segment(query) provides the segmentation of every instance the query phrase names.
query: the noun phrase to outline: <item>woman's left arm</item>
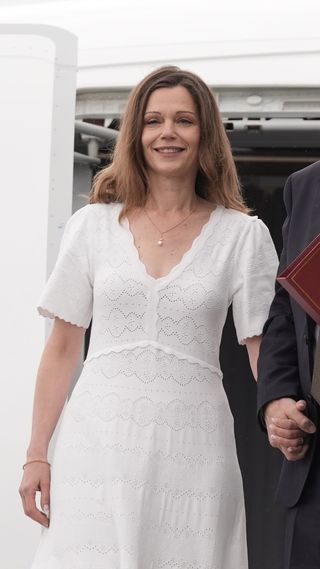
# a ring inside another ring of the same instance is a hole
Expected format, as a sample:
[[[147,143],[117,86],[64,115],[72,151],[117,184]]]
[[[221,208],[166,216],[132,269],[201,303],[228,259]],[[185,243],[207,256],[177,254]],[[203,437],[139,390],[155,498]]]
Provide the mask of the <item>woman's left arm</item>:
[[[260,335],[258,336],[254,336],[246,339],[245,342],[246,347],[248,352],[249,359],[252,372],[255,379],[257,382],[257,364],[262,336]]]

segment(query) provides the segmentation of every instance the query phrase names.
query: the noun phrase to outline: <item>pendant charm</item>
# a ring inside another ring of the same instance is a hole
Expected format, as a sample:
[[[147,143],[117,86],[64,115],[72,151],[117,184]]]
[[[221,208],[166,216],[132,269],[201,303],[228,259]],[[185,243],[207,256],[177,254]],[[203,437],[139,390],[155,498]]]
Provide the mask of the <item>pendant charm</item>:
[[[159,239],[157,243],[159,245],[157,246],[162,246],[163,244],[163,239]]]

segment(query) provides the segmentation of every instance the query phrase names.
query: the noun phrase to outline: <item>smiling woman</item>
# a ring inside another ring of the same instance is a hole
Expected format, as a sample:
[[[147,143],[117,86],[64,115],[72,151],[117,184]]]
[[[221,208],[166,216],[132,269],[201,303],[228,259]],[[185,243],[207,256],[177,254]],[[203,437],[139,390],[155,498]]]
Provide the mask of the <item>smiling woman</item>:
[[[142,134],[142,144],[145,161],[149,172],[149,184],[152,184],[152,175],[177,176],[184,177],[191,180],[194,185],[198,169],[199,157],[200,131],[199,118],[196,106],[188,90],[182,86],[158,89],[151,94],[146,108],[144,126]]]
[[[236,170],[230,146],[214,96],[208,86],[196,75],[187,71],[181,71],[172,65],[158,69],[142,80],[132,92],[127,105],[111,165],[103,170],[96,176],[90,201],[108,203],[116,201],[123,203],[122,218],[135,207],[141,207],[145,205],[150,188],[150,174],[147,170],[145,150],[143,140],[147,136],[147,132],[159,125],[157,132],[165,130],[172,119],[172,115],[188,109],[193,115],[188,114],[188,124],[191,123],[191,131],[199,130],[197,166],[194,184],[196,194],[202,198],[244,212],[248,212],[241,194]],[[146,111],[157,111],[157,118],[153,117],[151,129],[146,122]],[[153,101],[162,107],[157,109],[150,106]],[[168,116],[167,104],[170,108],[171,117]],[[182,124],[176,120],[175,125]],[[180,106],[187,105],[186,109]],[[164,121],[164,111],[166,116]]]
[[[32,437],[20,491],[27,515],[46,525],[32,569],[101,569],[112,567],[119,569],[247,569],[246,525],[242,483],[236,452],[232,416],[223,386],[219,358],[219,346],[228,308],[231,303],[239,342],[246,345],[255,374],[259,340],[273,294],[277,257],[267,228],[258,218],[249,216],[240,191],[230,147],[211,91],[198,76],[174,67],[164,67],[147,76],[132,93],[125,113],[112,164],[96,177],[90,204],[76,212],[68,222],[59,258],[38,305],[40,314],[56,319],[38,374]],[[67,406],[56,447],[49,490],[49,467],[46,454],[48,442],[68,391],[83,334],[93,317],[89,351],[85,365]],[[41,491],[43,509],[51,505],[50,520],[37,510],[34,498],[36,487]]]

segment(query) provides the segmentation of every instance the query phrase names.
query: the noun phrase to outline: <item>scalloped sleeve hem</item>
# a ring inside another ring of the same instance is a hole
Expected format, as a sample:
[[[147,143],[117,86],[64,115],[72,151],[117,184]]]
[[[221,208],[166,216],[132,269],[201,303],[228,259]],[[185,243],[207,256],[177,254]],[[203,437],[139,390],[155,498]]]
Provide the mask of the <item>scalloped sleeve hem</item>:
[[[257,336],[261,336],[263,331],[263,328],[265,321],[264,317],[261,321],[261,323],[257,323],[246,331],[240,329],[236,330],[238,343],[241,345],[245,345],[247,339]]]
[[[52,319],[58,318],[70,324],[86,329],[89,327],[91,320],[91,315],[85,320],[81,320],[72,316],[64,314],[64,313],[57,310],[49,310],[42,306],[37,306],[37,310],[40,316],[47,318]]]

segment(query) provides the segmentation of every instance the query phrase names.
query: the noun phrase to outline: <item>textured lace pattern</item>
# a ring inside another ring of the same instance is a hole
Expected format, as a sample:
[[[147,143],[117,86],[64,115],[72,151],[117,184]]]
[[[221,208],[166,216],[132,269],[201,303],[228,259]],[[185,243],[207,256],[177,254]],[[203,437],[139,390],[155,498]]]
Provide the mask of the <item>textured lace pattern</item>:
[[[241,477],[237,461],[232,417],[222,384],[219,363],[219,345],[228,307],[232,303],[239,342],[261,331],[271,302],[277,259],[267,230],[259,219],[219,207],[182,260],[167,276],[157,280],[149,276],[140,261],[127,225],[119,226],[120,205],[95,204],[84,208],[75,214],[68,223],[57,264],[39,303],[39,310],[43,315],[57,316],[85,328],[93,316],[90,350],[83,371],[65,411],[58,439],[52,469],[50,530],[44,530],[32,569],[235,569],[247,569],[244,507]]]
[[[163,385],[163,387],[173,386],[182,387],[194,384],[205,384],[217,380],[221,380],[221,374],[220,370],[211,366],[206,363],[192,359],[188,356],[178,354],[169,350],[148,344],[137,346],[136,345],[131,348],[122,348],[118,351],[108,349],[93,355],[90,366],[91,372],[104,384],[116,378],[135,378],[139,380],[142,385],[150,385],[157,382],[157,386]],[[105,358],[106,354],[108,356],[107,363],[107,367]],[[129,381],[125,381],[127,386]],[[87,362],[91,360],[88,357]]]
[[[117,393],[111,393],[102,397],[94,397],[90,392],[85,392],[77,399],[78,407],[72,406],[72,411],[76,418],[82,418],[83,414],[89,410],[90,416],[98,417],[105,422],[110,422],[117,418],[126,421],[132,421],[141,427],[145,427],[154,423],[158,425],[166,425],[170,428],[176,430],[184,429],[188,427],[197,429],[197,427],[209,432],[217,429],[215,406],[208,401],[204,401],[197,405],[190,404],[186,405],[183,401],[176,399],[167,404],[160,402],[155,403],[150,397],[141,397],[135,400],[127,399],[121,399]]]

